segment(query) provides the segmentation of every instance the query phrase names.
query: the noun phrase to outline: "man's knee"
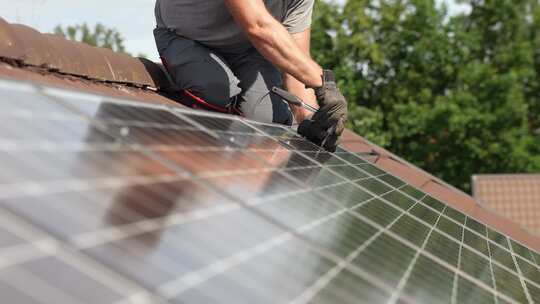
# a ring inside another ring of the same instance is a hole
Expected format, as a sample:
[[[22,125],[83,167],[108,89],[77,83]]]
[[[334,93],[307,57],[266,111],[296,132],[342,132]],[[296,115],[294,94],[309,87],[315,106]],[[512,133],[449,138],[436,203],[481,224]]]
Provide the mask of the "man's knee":
[[[226,106],[230,103],[231,98],[242,92],[238,86],[239,81],[223,60],[205,47],[195,42],[182,37],[177,36],[173,33],[160,34],[161,36],[156,35],[156,41],[160,50],[160,54],[169,73],[176,84],[181,89],[188,90],[198,97],[203,99],[207,102],[215,105]],[[171,39],[170,35],[174,35]]]
[[[200,71],[204,70],[208,71],[211,69],[205,68],[201,68],[201,63],[195,63],[182,66],[176,67],[178,77],[172,76],[180,87],[185,90],[189,90],[193,94],[209,103],[223,107],[228,106],[233,96],[237,95],[240,91],[235,92],[226,76],[218,73],[213,73],[210,75],[206,75]]]

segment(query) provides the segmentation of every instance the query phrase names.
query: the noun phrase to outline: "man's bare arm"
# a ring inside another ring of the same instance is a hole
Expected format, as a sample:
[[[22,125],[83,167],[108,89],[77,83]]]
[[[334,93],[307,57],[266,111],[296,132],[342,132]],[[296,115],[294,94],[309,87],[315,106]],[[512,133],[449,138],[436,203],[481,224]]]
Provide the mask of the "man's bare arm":
[[[285,89],[291,93],[297,96],[305,102],[314,107],[318,109],[318,104],[314,93],[312,89],[306,89],[304,84],[289,74],[284,72],[284,81]],[[303,52],[308,56],[310,56],[310,51],[311,29],[306,30],[306,31],[294,34],[292,34],[293,39]],[[301,122],[306,119],[310,118],[312,115],[311,111],[308,110],[301,107],[291,106],[291,108],[295,116],[297,122]]]
[[[284,72],[289,74],[304,84],[310,87],[318,87],[322,86],[322,68],[305,53],[298,45],[283,25],[274,18],[267,10],[263,0],[225,0],[225,2],[235,20],[247,35],[249,39],[262,55]]]

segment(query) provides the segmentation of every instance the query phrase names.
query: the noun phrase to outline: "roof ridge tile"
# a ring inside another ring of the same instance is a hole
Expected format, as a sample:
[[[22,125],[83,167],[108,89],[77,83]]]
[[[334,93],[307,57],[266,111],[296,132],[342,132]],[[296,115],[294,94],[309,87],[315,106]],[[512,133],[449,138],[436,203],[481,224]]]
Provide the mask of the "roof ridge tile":
[[[126,54],[114,52],[110,49],[94,47],[83,43],[68,40],[56,34],[43,34],[28,26],[19,24],[10,24],[0,17],[0,57],[18,62],[25,65],[39,67],[66,74],[102,81],[133,85],[138,87],[169,88],[171,84],[163,69],[158,64],[146,59],[132,57]]]

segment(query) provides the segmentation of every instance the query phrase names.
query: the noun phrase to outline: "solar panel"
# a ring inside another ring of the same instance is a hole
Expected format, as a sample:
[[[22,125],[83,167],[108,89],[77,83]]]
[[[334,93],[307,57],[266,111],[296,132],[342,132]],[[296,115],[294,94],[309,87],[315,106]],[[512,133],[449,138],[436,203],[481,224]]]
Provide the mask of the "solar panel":
[[[371,163],[362,155],[340,149],[335,153],[324,152],[286,127],[249,121],[236,117],[192,111],[177,107],[151,104],[67,91],[41,86],[0,81],[1,103],[4,110],[0,114],[0,227],[0,292],[7,303],[405,303],[532,303],[540,300],[540,277],[537,253],[415,188]]]

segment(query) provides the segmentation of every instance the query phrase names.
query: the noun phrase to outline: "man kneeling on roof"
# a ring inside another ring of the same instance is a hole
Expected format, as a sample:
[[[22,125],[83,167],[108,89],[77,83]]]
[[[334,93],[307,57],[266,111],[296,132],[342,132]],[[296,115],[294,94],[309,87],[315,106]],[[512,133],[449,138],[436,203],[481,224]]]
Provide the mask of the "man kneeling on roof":
[[[279,96],[271,92],[273,87],[283,87],[319,110],[313,115],[308,109],[292,106],[295,118],[300,124],[298,132],[319,145],[323,144],[329,150],[335,150],[338,140],[342,133],[347,116],[347,102],[337,87],[332,72],[321,68],[310,56],[310,29],[314,0],[157,0],[155,10],[157,25],[154,34],[159,53],[171,76],[178,87],[215,108],[227,108],[237,105],[245,117],[259,121],[292,125],[294,116],[288,104]]]

